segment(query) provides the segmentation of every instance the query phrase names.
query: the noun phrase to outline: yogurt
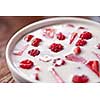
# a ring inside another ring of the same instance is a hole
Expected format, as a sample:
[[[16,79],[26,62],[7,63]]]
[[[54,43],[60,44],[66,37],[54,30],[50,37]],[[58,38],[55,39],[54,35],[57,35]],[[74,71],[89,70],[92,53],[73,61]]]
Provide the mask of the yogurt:
[[[100,82],[100,75],[99,77],[100,70],[99,72],[100,63],[99,58],[100,50],[97,46],[100,42],[100,37],[98,32],[97,29],[90,25],[91,26],[87,25],[78,23],[60,23],[62,24],[53,25],[44,27],[31,32],[29,32],[18,41],[12,51],[11,56],[11,57],[13,64],[19,72],[24,74],[27,77],[33,82],[34,82],[34,80],[38,82],[58,82],[65,83],[70,82],[79,83],[98,82]],[[82,39],[81,34],[85,33],[86,32],[91,34],[91,38],[87,39],[83,37]],[[76,45],[76,44],[79,40],[83,40],[86,41],[86,44],[82,45]],[[79,47],[81,51],[75,51],[75,47],[76,48]],[[96,66],[94,62],[98,62],[96,64]],[[86,79],[85,80],[83,76],[85,76]],[[25,61],[27,61],[28,60],[27,64]],[[75,54],[78,52],[79,52],[80,53]],[[30,60],[31,62],[31,63],[29,62]]]

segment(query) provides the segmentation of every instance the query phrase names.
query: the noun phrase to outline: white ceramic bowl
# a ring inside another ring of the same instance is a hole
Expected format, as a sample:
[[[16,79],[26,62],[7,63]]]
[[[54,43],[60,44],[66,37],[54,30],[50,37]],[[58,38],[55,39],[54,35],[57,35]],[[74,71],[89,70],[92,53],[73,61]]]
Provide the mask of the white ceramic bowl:
[[[68,22],[71,23],[75,22],[73,23],[79,23],[77,22],[82,23],[89,25],[93,25],[95,27],[100,28],[100,24],[96,22],[84,19],[72,17],[59,17],[55,18],[51,18],[39,21],[31,24],[23,28],[16,33],[15,34],[10,40],[7,46],[6,51],[6,58],[8,66],[13,76],[17,83],[18,82],[25,82],[23,83],[29,82],[33,82],[30,80],[21,73],[18,71],[16,69],[12,62],[11,58],[10,54],[11,55],[13,48],[19,40],[20,39],[26,34],[31,31],[33,31],[39,29],[39,28],[51,25],[64,23]],[[34,82],[36,82],[35,80]]]

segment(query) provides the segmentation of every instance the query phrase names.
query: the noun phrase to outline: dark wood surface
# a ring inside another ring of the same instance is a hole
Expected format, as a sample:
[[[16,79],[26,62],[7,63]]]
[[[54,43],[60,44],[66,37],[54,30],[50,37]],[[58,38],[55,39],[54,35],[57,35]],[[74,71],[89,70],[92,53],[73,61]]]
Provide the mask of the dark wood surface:
[[[49,18],[50,17],[41,16],[37,16],[39,17],[35,16],[31,17],[33,16],[28,17],[30,16],[26,17],[28,16],[22,17],[11,17],[13,16],[6,17],[8,16],[4,17],[3,16],[1,17],[0,18],[0,83],[13,83],[15,82],[7,66],[6,60],[5,57],[5,51],[8,40],[14,35],[16,31],[17,31],[23,27],[33,22],[43,19]],[[90,18],[88,17],[82,17],[85,18]]]

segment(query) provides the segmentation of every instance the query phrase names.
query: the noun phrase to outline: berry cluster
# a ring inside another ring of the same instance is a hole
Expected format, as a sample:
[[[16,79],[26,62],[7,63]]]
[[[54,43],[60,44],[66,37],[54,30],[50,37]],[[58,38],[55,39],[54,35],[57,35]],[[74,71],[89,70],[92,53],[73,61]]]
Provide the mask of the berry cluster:
[[[24,69],[31,69],[34,65],[34,64],[31,60],[27,59],[20,62],[20,67]]]
[[[40,51],[36,49],[31,49],[33,50],[28,51],[28,54],[34,57],[39,55],[40,53]]]
[[[50,50],[56,53],[64,49],[64,47],[60,44],[54,43],[50,45],[49,49],[52,49]]]
[[[25,39],[28,43],[34,36],[32,35],[28,35],[26,37],[25,35],[24,41]]]
[[[40,43],[42,40],[39,38],[35,38],[32,43],[32,46],[37,47],[38,47]]]
[[[86,83],[90,80],[89,79],[86,75],[82,75],[80,76],[78,75],[74,75],[72,79],[72,82],[75,83]]]
[[[65,35],[64,36],[61,32],[57,34],[57,39],[61,40],[65,40],[66,36]]]
[[[76,42],[76,46],[83,46],[87,44],[87,41],[85,41],[92,38],[92,34],[89,32],[85,31],[80,35],[80,39]]]

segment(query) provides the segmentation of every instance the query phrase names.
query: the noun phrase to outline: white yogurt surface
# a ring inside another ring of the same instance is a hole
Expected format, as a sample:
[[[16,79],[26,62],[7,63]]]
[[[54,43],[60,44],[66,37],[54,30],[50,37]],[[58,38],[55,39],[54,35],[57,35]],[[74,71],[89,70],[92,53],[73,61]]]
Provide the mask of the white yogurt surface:
[[[96,46],[99,42],[100,43],[100,35],[99,29],[97,29],[90,25],[90,26],[84,24],[76,23],[71,23],[76,27],[70,27],[66,25],[68,24],[62,24],[50,26],[51,27],[55,29],[55,34],[54,38],[48,38],[44,36],[43,35],[43,31],[42,29],[38,29],[38,30],[25,34],[27,35],[31,34],[34,35],[34,36],[30,42],[28,42],[24,40],[25,36],[21,39],[18,42],[15,46],[13,50],[13,52],[20,49],[21,48],[26,45],[29,44],[28,48],[25,50],[21,56],[15,55],[12,53],[11,57],[14,65],[17,69],[18,70],[20,71],[27,77],[32,81],[34,82],[35,78],[34,77],[35,72],[36,74],[35,67],[37,66],[39,67],[41,71],[39,73],[40,82],[57,82],[53,75],[51,73],[48,69],[52,67],[51,66],[55,65],[53,64],[53,60],[56,58],[60,58],[65,60],[66,62],[66,64],[59,67],[56,67],[54,66],[55,69],[61,78],[66,82],[72,82],[72,77],[75,75],[83,75],[83,74],[88,76],[89,80],[89,82],[100,82],[100,78],[91,70],[84,64],[76,62],[71,62],[73,61],[66,60],[65,56],[69,54],[73,53],[73,49],[76,47],[75,44],[79,37],[82,32],[87,31],[91,32],[93,36],[91,39],[87,40],[87,44],[86,45],[81,47],[82,52],[77,56],[79,56],[84,57],[87,61],[92,60],[97,60],[99,61],[97,57],[91,52],[94,51],[100,54],[100,49],[97,49]],[[35,66],[31,69],[23,69],[19,67],[19,63],[23,60],[26,60],[24,59],[29,59],[34,62]],[[55,53],[50,50],[49,47],[52,43],[59,43],[63,45],[64,47],[64,49],[62,51]],[[41,53],[37,56],[33,57],[28,54],[28,51],[32,49],[38,49],[40,52]],[[41,38],[42,40],[42,41],[38,47],[35,47],[31,45],[32,41],[35,38]],[[77,32],[78,34],[78,35],[75,39],[72,44],[69,44],[69,40],[72,32]],[[58,32],[62,32],[67,38],[64,40],[59,40],[56,38],[56,34],[60,33]],[[44,62],[39,60],[40,58],[45,56],[45,55],[49,56],[52,60],[48,62]],[[86,29],[82,29],[78,30],[78,27],[81,27],[79,26],[86,27]],[[77,68],[80,67],[80,69]],[[58,63],[60,63],[59,61]]]

